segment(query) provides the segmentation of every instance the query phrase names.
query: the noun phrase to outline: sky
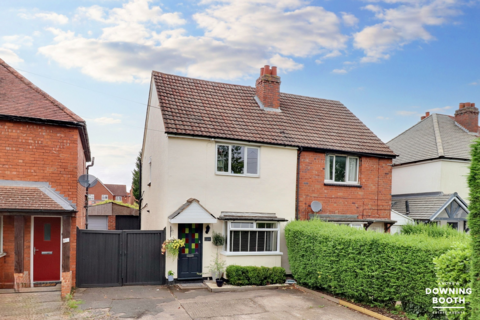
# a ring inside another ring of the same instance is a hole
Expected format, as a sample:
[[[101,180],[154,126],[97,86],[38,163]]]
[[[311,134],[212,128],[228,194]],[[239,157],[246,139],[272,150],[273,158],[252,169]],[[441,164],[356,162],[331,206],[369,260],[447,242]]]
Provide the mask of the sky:
[[[262,66],[268,64],[278,66],[282,92],[341,101],[380,138],[386,142],[418,122],[426,111],[453,115],[460,102],[480,102],[480,23],[478,19],[480,0],[322,0],[314,1],[292,0],[178,0],[174,1],[138,0],[37,0],[2,0],[0,4],[0,57],[38,86],[87,121],[91,147],[96,162],[90,172],[106,183],[130,184],[137,154],[141,149],[151,74],[151,70],[197,78],[253,86]]]

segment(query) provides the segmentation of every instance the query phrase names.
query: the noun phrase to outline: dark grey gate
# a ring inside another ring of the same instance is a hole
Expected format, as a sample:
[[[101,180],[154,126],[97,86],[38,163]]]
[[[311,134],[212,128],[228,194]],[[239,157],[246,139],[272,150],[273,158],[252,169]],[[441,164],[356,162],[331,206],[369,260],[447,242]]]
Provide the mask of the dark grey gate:
[[[116,215],[116,230],[140,230],[140,220],[139,216],[122,216],[118,215],[117,217]]]
[[[165,237],[165,230],[138,231],[82,230],[77,228],[77,264],[76,279],[78,287],[109,287],[127,285],[144,285],[165,284],[165,256],[161,254],[161,247]]]

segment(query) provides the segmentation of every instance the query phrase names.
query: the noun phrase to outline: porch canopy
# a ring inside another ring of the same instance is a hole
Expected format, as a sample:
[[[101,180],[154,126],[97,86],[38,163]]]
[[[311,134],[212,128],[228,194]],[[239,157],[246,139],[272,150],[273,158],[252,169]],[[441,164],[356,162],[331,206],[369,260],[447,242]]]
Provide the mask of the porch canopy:
[[[217,218],[201,205],[199,200],[192,198],[190,198],[172,214],[168,218],[170,223],[175,224],[208,224],[217,222]]]
[[[269,213],[247,212],[223,212],[222,210],[221,214],[218,219],[227,221],[228,220],[233,221],[237,220],[256,221],[271,221],[284,222],[289,221],[286,219],[277,217],[275,213]]]

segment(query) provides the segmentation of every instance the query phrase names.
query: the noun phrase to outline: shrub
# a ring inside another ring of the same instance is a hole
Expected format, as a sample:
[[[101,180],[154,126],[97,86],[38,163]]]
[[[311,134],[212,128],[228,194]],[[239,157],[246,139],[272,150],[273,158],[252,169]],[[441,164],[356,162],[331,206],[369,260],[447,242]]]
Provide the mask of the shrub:
[[[270,268],[266,267],[246,266],[231,265],[227,267],[226,272],[229,283],[233,285],[243,286],[248,285],[259,285],[276,284],[280,284],[285,283],[286,278],[286,274],[285,269],[280,267],[276,267]]]
[[[432,238],[424,234],[404,235],[395,235],[373,232],[367,232],[346,226],[337,225],[317,220],[295,221],[287,224],[285,231],[289,260],[292,273],[299,284],[314,288],[320,288],[356,301],[379,305],[391,305],[400,300],[405,311],[419,315],[428,313],[433,311],[431,295],[426,295],[425,288],[436,288],[436,278],[433,260],[450,249],[452,241],[463,242],[467,238],[459,232],[450,237]]]
[[[451,236],[455,237],[458,235],[458,231],[448,226],[439,226],[435,224],[430,224],[418,223],[416,224],[411,224],[402,226],[401,234],[409,235],[418,234],[424,234],[430,237],[438,238],[443,237],[451,237]]]
[[[480,320],[480,140],[477,139],[472,145],[471,155],[472,159],[468,181],[470,191],[469,196],[470,203],[469,208],[468,225],[472,239],[472,259],[471,263],[472,291],[471,299],[472,313],[472,320]]]
[[[439,257],[434,259],[435,269],[437,278],[438,288],[471,288],[470,262],[472,253],[470,242],[455,244],[452,249]],[[452,296],[465,298],[465,304],[452,304],[444,305],[450,307],[454,306],[461,307],[465,307],[464,313],[459,314],[451,313],[447,313],[447,318],[450,320],[462,320],[470,319],[471,310],[471,306],[469,301],[470,297],[468,294],[462,295],[440,294],[441,297],[447,298]],[[455,283],[455,285],[445,285],[445,283]]]

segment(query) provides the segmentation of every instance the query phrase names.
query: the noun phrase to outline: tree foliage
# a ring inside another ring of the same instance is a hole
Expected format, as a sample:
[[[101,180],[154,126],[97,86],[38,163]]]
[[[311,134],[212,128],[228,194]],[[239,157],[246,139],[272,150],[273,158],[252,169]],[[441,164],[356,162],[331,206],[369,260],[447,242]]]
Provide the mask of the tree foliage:
[[[140,191],[140,176],[141,162],[142,152],[140,151],[137,157],[136,161],[135,168],[132,172],[132,193],[134,197],[137,201],[141,198]]]
[[[472,287],[471,303],[472,307],[472,320],[480,320],[480,138],[472,144],[471,154],[472,160],[470,168],[470,173],[468,179],[468,183],[470,191],[469,196],[470,203],[469,208],[468,225],[472,239],[472,260],[471,265]]]

